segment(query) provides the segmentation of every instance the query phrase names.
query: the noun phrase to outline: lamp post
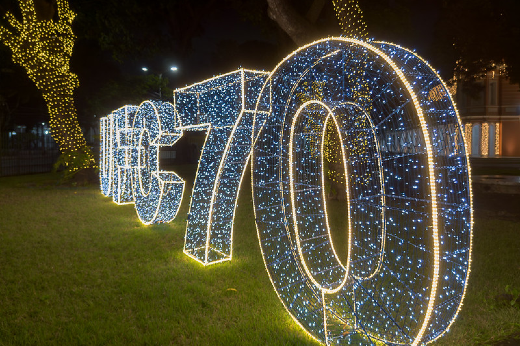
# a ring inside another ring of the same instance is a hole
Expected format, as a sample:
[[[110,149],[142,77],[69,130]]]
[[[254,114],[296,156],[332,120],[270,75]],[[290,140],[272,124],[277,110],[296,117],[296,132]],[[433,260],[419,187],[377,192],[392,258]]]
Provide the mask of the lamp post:
[[[158,72],[159,82],[159,99],[162,99],[162,76],[164,72],[160,72],[159,74]],[[174,72],[178,71],[178,67],[176,66],[172,66],[166,71]],[[149,72],[149,69],[145,66],[140,69],[145,72]]]

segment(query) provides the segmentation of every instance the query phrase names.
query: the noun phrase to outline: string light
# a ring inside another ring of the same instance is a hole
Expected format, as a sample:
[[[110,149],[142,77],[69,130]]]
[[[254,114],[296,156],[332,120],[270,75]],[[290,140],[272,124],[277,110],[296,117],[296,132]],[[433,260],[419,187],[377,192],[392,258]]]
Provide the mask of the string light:
[[[115,135],[113,124],[113,113],[100,119],[100,146],[99,169],[99,175],[101,192],[106,196],[111,196],[112,192],[112,188],[114,160],[114,153],[113,142]]]
[[[201,154],[191,197],[185,240],[184,253],[205,265],[231,260],[232,256],[232,245],[233,223],[240,185],[251,150],[251,137],[256,99],[268,74],[266,72],[241,69],[174,91],[175,108],[178,114],[179,128],[184,130],[201,129],[206,130],[206,138]]]
[[[113,200],[118,204],[122,204],[133,203],[132,173],[131,166],[132,134],[132,126],[134,117],[138,107],[134,106],[124,106],[108,115],[100,120],[100,150],[99,167],[101,191],[106,196],[113,196]]]
[[[113,161],[113,167],[112,194],[114,202],[118,204],[128,204],[134,202],[133,186],[132,182],[135,164],[132,164],[132,156],[134,145],[132,136],[134,135],[133,124],[136,112],[140,108],[133,106],[124,106],[113,113],[110,117],[113,122],[115,136],[114,136],[112,144],[114,154]]]
[[[255,121],[262,127],[254,141],[252,180],[256,223],[264,261],[272,283],[285,307],[294,319],[315,338],[327,344],[420,344],[430,342],[441,335],[454,320],[464,295],[470,260],[472,218],[469,172],[460,120],[445,85],[427,63],[412,52],[392,44],[380,42],[369,43],[347,38],[328,38],[300,48],[279,64],[271,74],[259,98],[258,107],[271,110],[268,115],[257,114]],[[325,195],[323,152],[309,156],[316,146],[311,140],[323,140],[328,119],[333,119],[340,135],[347,178],[348,248],[348,264],[340,263],[330,238]],[[319,98],[313,99],[309,85],[323,85]],[[349,76],[351,70],[364,72]]]
[[[186,130],[205,130],[206,136],[192,193],[184,249],[185,254],[205,265],[231,260],[233,218],[245,166],[251,154],[253,197],[256,225],[264,263],[273,286],[284,306],[297,323],[313,337],[326,344],[404,344],[417,345],[432,342],[448,330],[459,312],[465,293],[471,258],[472,208],[471,175],[460,117],[446,85],[428,63],[409,50],[387,42],[367,42],[350,38],[327,38],[301,47],[283,60],[271,73],[239,70],[174,91],[174,104],[145,102],[136,110],[124,108],[101,120],[102,138],[102,192],[115,194],[126,174],[116,174],[113,167],[129,169],[134,200],[142,222],[167,222],[175,216],[182,196],[180,189],[164,189],[166,185],[178,187],[181,180],[171,172],[160,172],[158,166],[159,146],[173,144]],[[337,132],[338,158],[345,173],[344,187],[347,198],[348,234],[347,262],[343,265],[332,242],[325,191],[327,133],[331,131]],[[157,215],[171,211],[166,218]]]
[[[459,224],[453,224],[453,219],[449,215],[451,207],[449,199],[444,197],[445,206],[444,211],[440,203],[440,226],[444,225],[444,235],[440,233],[441,242],[443,253],[441,257],[440,278],[448,279],[458,277],[450,285],[452,290],[446,287],[440,294],[444,301],[439,303],[434,313],[444,317],[436,320],[437,325],[432,325],[430,329],[438,328],[440,332],[431,341],[438,339],[451,327],[459,312],[466,292],[471,260],[473,217],[472,201],[471,172],[469,161],[469,155],[464,147],[467,142],[461,120],[451,92],[443,92],[444,98],[444,104],[435,103],[424,105],[428,108],[426,115],[444,126],[432,126],[434,135],[432,137],[435,144],[433,150],[438,152],[436,156],[442,159],[437,162],[436,174],[449,178],[437,180],[441,192],[450,191],[449,195],[459,208],[456,212],[464,214],[454,218]],[[430,73],[433,78],[437,79],[446,91],[450,91],[448,87],[433,68],[424,60],[409,50],[395,45],[386,43],[388,45],[397,47],[404,53],[403,62],[407,61],[408,57],[406,53],[413,54]],[[461,299],[455,299],[450,304],[446,304],[450,296],[449,292],[458,294],[462,291]],[[465,253],[467,261],[462,257],[458,257],[459,267],[453,267],[452,260],[461,253]],[[463,171],[453,175],[453,169],[460,169]],[[427,83],[422,76],[417,78],[423,81],[423,86]],[[446,122],[444,118],[451,118],[452,122]],[[466,271],[465,280],[460,275]],[[407,69],[413,75],[415,71]],[[470,208],[461,209],[461,205]],[[407,62],[404,66],[411,67]],[[447,155],[451,160],[446,160]]]
[[[358,0],[332,0],[335,12],[344,36],[362,40],[366,40],[368,36],[367,26],[364,21],[362,11],[358,3]]]
[[[487,123],[482,123],[481,128],[481,153],[482,157],[487,157],[489,154],[489,124]]]
[[[494,147],[496,157],[501,155],[500,150],[500,123],[498,122],[496,123],[495,124],[495,138]]]
[[[68,163],[76,162],[72,170],[94,166],[95,162],[93,155],[87,145],[77,119],[73,96],[73,91],[79,84],[77,76],[70,71],[69,64],[75,39],[72,29],[72,23],[75,15],[70,9],[67,0],[57,0],[58,21],[39,19],[35,8],[34,1],[19,1],[23,21],[18,20],[12,13],[7,12],[5,17],[11,27],[10,31],[5,27],[0,26],[0,41],[10,48],[14,62],[24,67],[29,77],[41,92],[46,103],[50,117],[49,124],[52,136],[58,144],[61,152],[68,156]],[[82,158],[82,162],[78,164],[77,157]]]
[[[466,141],[466,145],[467,155],[470,156],[472,155],[472,136],[473,126],[471,123],[467,123],[465,124],[464,125],[464,129]]]

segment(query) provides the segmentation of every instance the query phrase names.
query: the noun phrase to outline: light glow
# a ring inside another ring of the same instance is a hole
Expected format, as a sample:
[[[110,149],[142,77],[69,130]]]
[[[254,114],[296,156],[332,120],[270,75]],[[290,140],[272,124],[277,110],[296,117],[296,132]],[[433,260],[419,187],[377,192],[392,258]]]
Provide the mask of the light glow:
[[[472,135],[473,127],[471,123],[468,123],[464,124],[465,141],[466,151],[468,156],[471,156],[472,154],[471,147],[472,149]]]
[[[494,144],[495,156],[499,156],[501,155],[500,150],[500,123],[498,122],[496,123],[495,124],[495,139]]]
[[[101,119],[101,190],[119,203],[135,203],[140,218],[144,223],[167,222],[174,218],[182,198],[182,180],[172,172],[159,171],[159,147],[173,144],[185,131],[205,130],[206,137],[195,179],[188,216],[184,250],[188,256],[207,266],[232,259],[233,220],[240,186],[250,155],[255,219],[262,256],[272,285],[285,308],[297,323],[314,338],[325,344],[370,344],[417,345],[432,342],[449,329],[460,310],[465,293],[471,258],[472,209],[471,174],[467,155],[470,126],[463,127],[448,88],[429,64],[410,50],[385,42],[367,42],[349,38],[328,38],[303,46],[288,56],[270,73],[240,69],[174,91],[173,104],[146,102],[137,108],[125,107]],[[325,192],[327,127],[339,134],[338,154],[345,176],[346,208],[348,245],[342,249],[333,247]],[[347,261],[342,265],[336,251],[346,251]]]
[[[489,154],[489,124],[487,123],[482,123],[481,130],[481,153],[482,157],[487,157]]]
[[[79,85],[78,77],[70,71],[70,61],[76,37],[72,29],[72,23],[76,15],[69,7],[68,0],[56,0],[56,18],[42,18],[41,13],[37,13],[34,1],[18,1],[22,16],[21,20],[17,19],[12,13],[6,12],[5,18],[9,26],[0,26],[0,42],[4,44],[11,50],[13,61],[23,67],[31,80],[41,92],[46,103],[50,118],[49,124],[52,137],[57,143],[62,154],[67,155],[65,164],[71,172],[82,168],[95,167],[94,156],[87,145],[78,121],[74,103],[73,92]],[[77,157],[82,158],[78,162]]]
[[[257,114],[255,121],[261,129],[255,139],[252,160],[252,178],[256,224],[265,265],[274,288],[290,315],[316,339],[328,344],[420,344],[430,342],[444,332],[458,311],[464,292],[469,261],[471,206],[467,164],[460,122],[447,89],[430,67],[412,52],[388,43],[371,43],[343,38],[329,38],[302,47],[282,61],[271,74],[257,102],[258,109],[270,109],[269,115]],[[320,160],[309,154],[317,138],[316,128],[324,127],[328,118],[336,120],[346,161],[349,226],[349,268],[340,266],[329,235],[322,180],[314,177],[324,174]],[[310,85],[324,86],[320,94],[310,89]],[[353,78],[344,75],[362,69]],[[348,105],[348,111],[342,111],[341,105]]]

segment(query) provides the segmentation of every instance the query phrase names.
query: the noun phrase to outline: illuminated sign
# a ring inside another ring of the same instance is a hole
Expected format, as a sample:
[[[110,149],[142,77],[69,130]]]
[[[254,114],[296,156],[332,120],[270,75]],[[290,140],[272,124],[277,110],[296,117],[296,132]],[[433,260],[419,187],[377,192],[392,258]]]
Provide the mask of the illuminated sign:
[[[207,131],[193,189],[187,224],[184,253],[205,265],[231,260],[233,223],[239,189],[246,163],[251,160],[255,220],[264,262],[274,288],[287,311],[311,336],[326,344],[423,344],[435,340],[448,330],[458,314],[464,297],[471,259],[472,203],[469,166],[460,118],[446,86],[431,66],[413,52],[390,43],[361,41],[347,38],[327,38],[300,48],[287,57],[270,73],[242,69],[174,91],[174,104],[146,102],[137,107],[123,107],[101,120],[101,141],[100,174],[102,192],[118,203],[135,203],[139,217],[144,223],[167,222],[175,217],[182,198],[184,183],[175,173],[159,171],[158,154],[161,146],[171,146],[186,131],[197,129]],[[332,128],[339,140],[337,149],[345,179],[348,244],[343,249],[335,248],[332,241],[327,210],[325,158],[327,131]],[[338,250],[347,253],[346,263],[339,260]]]

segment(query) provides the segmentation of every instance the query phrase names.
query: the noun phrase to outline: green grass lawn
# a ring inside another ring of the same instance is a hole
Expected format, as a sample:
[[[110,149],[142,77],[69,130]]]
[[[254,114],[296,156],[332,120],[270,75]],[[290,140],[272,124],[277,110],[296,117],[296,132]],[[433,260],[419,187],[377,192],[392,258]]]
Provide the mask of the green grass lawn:
[[[271,285],[264,267],[256,234],[249,183],[243,183],[235,225],[233,261],[205,268],[182,253],[189,193],[185,193],[179,216],[169,224],[145,226],[138,221],[133,205],[118,206],[102,195],[97,187],[55,186],[56,174],[0,178],[0,345],[66,345],[70,344],[151,345],[317,345],[287,314]],[[492,344],[520,331],[520,308],[511,306],[506,302],[496,302],[494,297],[505,292],[506,285],[520,290],[520,224],[506,221],[477,219],[475,226],[474,258],[468,293],[460,316],[449,333],[435,345],[463,345]],[[191,182],[193,166],[176,170]]]

